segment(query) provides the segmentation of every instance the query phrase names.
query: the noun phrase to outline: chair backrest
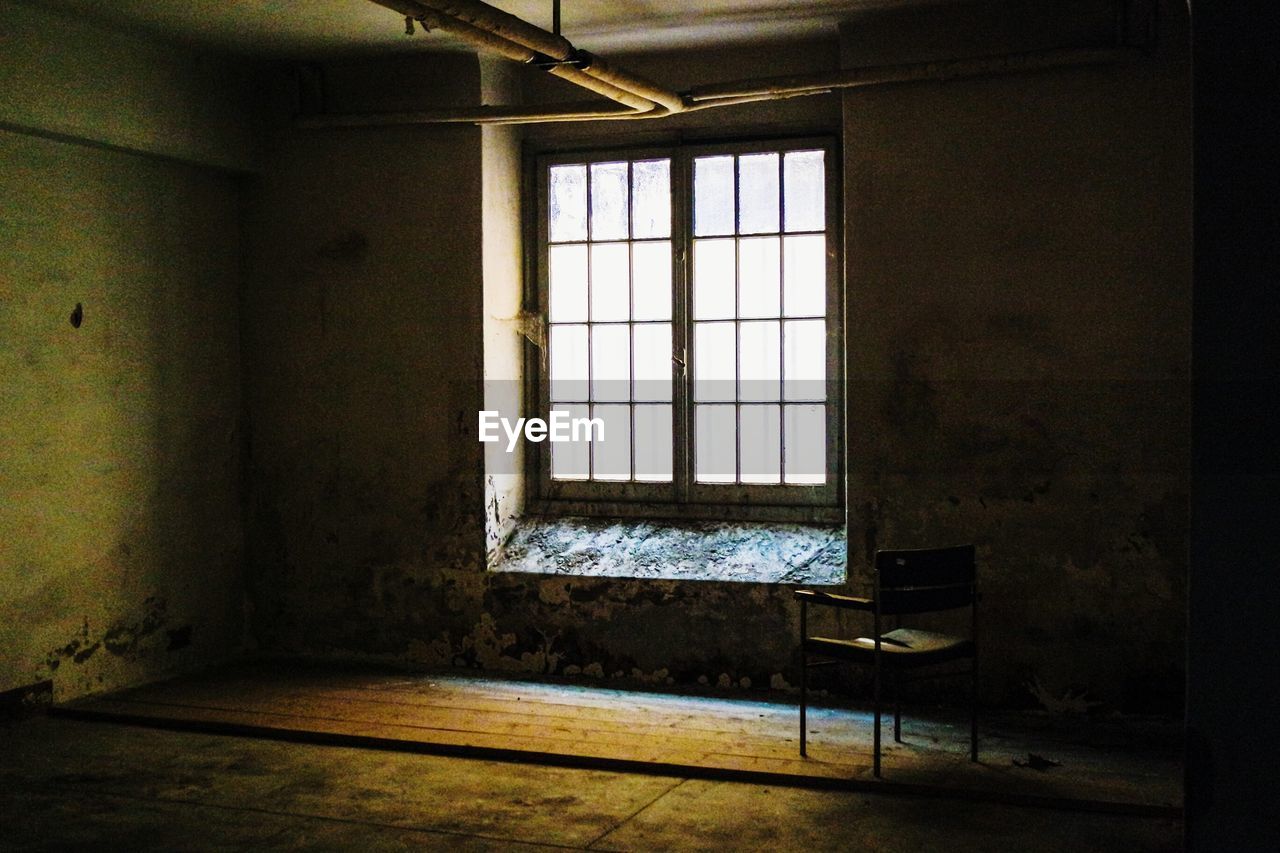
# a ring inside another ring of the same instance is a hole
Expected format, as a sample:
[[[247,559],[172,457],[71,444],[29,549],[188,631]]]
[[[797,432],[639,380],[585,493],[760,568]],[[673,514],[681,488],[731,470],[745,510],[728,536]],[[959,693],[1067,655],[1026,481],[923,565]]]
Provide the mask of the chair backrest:
[[[973,545],[943,548],[910,550],[882,550],[877,552],[875,566],[876,596],[882,614],[911,614],[953,609],[973,605],[976,592],[975,549]]]

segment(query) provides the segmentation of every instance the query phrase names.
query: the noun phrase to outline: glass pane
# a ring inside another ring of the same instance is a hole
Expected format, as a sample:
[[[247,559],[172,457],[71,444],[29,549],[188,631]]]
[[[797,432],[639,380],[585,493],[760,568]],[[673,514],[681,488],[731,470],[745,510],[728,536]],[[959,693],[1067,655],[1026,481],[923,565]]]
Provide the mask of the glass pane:
[[[637,320],[667,320],[671,318],[671,272],[672,266],[671,243],[665,241],[633,243],[632,248],[633,278],[633,318]]]
[[[630,329],[626,324],[594,325],[591,331],[591,379],[592,399],[598,401],[626,401],[630,399]]]
[[[739,233],[745,234],[775,232],[779,231],[779,155],[775,153],[740,156],[739,161]]]
[[[740,408],[739,418],[740,462],[740,481],[744,483],[781,483],[781,458],[780,407],[776,405],[745,405]]]
[[[824,405],[787,405],[785,409],[785,482],[793,484],[821,484],[826,482],[826,414]]]
[[[727,319],[735,317],[735,241],[731,239],[694,240],[694,319]]]
[[[739,400],[776,401],[780,398],[780,377],[781,369],[780,346],[780,324],[776,321],[758,321],[740,323],[739,372]]]
[[[696,158],[694,164],[694,232],[696,236],[734,234],[734,158],[730,156]]]
[[[549,250],[549,321],[553,323],[566,322],[585,322],[587,318],[587,249],[585,245],[552,246]]]
[[[633,400],[641,401],[670,401],[672,397],[672,349],[671,326],[667,323],[638,324],[633,327],[633,357],[635,388]]]
[[[799,316],[824,317],[826,310],[826,275],[825,238],[822,234],[784,237],[784,316]]]
[[[701,401],[731,401],[736,399],[735,364],[735,323],[731,322],[695,323],[695,336],[693,360],[695,382],[694,399]]]
[[[636,161],[632,166],[633,191],[632,196],[632,225],[634,238],[664,238],[670,236],[671,207],[670,190],[670,160]]]
[[[739,317],[776,317],[780,316],[779,253],[779,241],[777,237],[741,239],[739,248]]]
[[[631,476],[631,407],[627,405],[594,405],[592,414],[603,422],[603,440],[596,440],[591,443],[593,458],[593,480],[629,480]]]
[[[627,239],[629,233],[628,222],[628,176],[627,162],[615,163],[599,163],[591,165],[591,240]]]
[[[588,399],[587,389],[588,369],[588,335],[586,325],[555,325],[550,328],[550,396],[552,401],[584,401]]]
[[[630,285],[629,274],[629,248],[627,243],[591,244],[591,320],[595,322],[624,321],[629,318]]]
[[[550,442],[552,478],[560,480],[584,480],[589,478],[589,458],[590,446],[587,440],[587,430],[580,427],[575,435],[570,426],[570,437],[576,440]],[[553,407],[553,411],[565,412],[570,422],[586,420],[589,416],[589,406],[582,404],[569,405],[560,404]]]
[[[731,405],[697,405],[695,409],[695,481],[706,483],[732,483],[736,481],[736,407]]]
[[[587,239],[587,210],[586,167],[581,165],[555,166],[550,168],[549,239],[553,242],[583,240]]]
[[[635,469],[634,478],[639,481],[671,482],[673,469],[672,456],[672,407],[668,405],[640,405],[635,407],[634,419]]]
[[[825,229],[825,201],[824,150],[791,152],[784,157],[785,210],[785,231],[816,231]]]
[[[826,353],[825,320],[803,320],[799,321],[788,321],[784,322],[785,376],[784,398],[788,400],[805,400],[816,401],[825,400],[826,394],[825,381],[826,377],[825,364]]]

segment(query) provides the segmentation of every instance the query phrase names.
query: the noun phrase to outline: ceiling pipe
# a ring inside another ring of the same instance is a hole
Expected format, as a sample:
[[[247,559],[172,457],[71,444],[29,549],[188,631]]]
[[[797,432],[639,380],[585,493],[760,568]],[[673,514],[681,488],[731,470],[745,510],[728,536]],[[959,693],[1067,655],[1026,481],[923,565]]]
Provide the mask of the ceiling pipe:
[[[475,47],[524,64],[534,64],[545,57],[533,48],[513,42],[499,34],[438,13],[415,0],[371,0],[376,3],[420,22],[427,29],[438,29],[449,33]],[[585,73],[573,65],[561,64],[547,67],[548,72],[565,80],[628,107],[631,112],[642,113],[652,112],[659,108],[655,102]],[[604,115],[612,115],[618,111],[606,110]]]
[[[294,126],[303,129],[314,129],[452,124],[507,125],[585,121],[635,120],[653,118],[650,114],[634,111],[620,105],[601,105],[596,102],[565,102],[548,105],[483,105],[475,107],[433,109],[407,112],[380,113],[330,114],[298,117]],[[691,112],[731,105],[789,98],[799,95],[768,95],[724,99],[690,106],[684,112]]]
[[[1127,47],[1057,49],[1024,53],[844,70],[806,75],[741,80],[696,87],[684,93],[684,98],[694,104],[714,102],[730,98],[815,94],[863,86],[970,78],[1069,66],[1107,64],[1130,60],[1144,52],[1139,48]]]
[[[684,93],[671,92],[633,74],[613,68],[554,33],[550,33],[477,0],[371,0],[434,28],[449,32],[472,45],[526,64],[532,64],[616,102],[617,106],[576,103],[539,106],[485,106],[409,112],[311,116],[298,119],[299,127],[314,128],[459,123],[482,124],[516,124],[597,120],[646,120],[676,113],[831,92],[851,88],[913,82],[973,78],[1062,67],[1108,64],[1132,60],[1146,54],[1142,48],[1126,45],[1124,27],[1118,25],[1114,46],[1095,48],[1068,48],[955,60],[938,61],[735,81],[696,87]],[[1133,0],[1120,2],[1118,20],[1128,15]]]
[[[564,37],[544,30],[517,17],[477,0],[413,0],[418,4],[452,20],[466,24],[542,54],[550,63],[573,62],[587,76],[644,98],[666,109],[668,113],[681,112],[686,105],[679,94],[622,69],[612,67],[602,59],[575,47]],[[549,64],[541,59],[533,64]]]

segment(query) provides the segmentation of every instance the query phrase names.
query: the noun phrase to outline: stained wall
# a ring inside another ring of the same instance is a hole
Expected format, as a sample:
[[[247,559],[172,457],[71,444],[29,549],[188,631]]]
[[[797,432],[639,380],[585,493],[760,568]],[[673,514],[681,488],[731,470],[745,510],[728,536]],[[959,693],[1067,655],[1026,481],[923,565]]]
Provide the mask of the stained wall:
[[[849,91],[844,96],[851,538],[863,567],[872,548],[970,540],[978,544],[984,592],[982,623],[992,698],[1067,710],[1092,706],[1145,711],[1179,706],[1182,691],[1188,527],[1191,281],[1189,73],[1185,8],[1163,3],[1150,52],[1115,65]],[[1044,37],[1044,25],[988,27],[980,16],[916,13],[880,16],[843,29],[842,60],[850,68],[997,52]]]
[[[0,364],[0,691],[49,680],[57,700],[125,686],[222,659],[240,647],[242,638],[241,411],[239,343],[240,231],[236,174],[251,167],[255,156],[239,72],[218,56],[201,56],[7,3],[0,5],[5,47],[0,52]]]

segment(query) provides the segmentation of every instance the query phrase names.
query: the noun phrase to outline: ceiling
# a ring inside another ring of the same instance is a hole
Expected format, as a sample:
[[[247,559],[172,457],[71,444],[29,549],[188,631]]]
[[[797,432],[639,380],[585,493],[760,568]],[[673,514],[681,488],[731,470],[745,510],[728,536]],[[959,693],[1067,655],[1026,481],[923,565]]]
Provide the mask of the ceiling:
[[[337,54],[393,50],[458,50],[459,44],[439,33],[405,35],[403,22],[396,13],[366,0],[114,0],[37,0],[34,4],[71,13],[85,20],[155,34],[171,40],[244,54],[316,58]],[[640,52],[695,45],[773,41],[834,34],[836,22],[853,14],[891,6],[942,4],[948,0],[682,0],[562,0],[562,33],[579,47],[595,51]],[[488,0],[491,4],[546,29],[551,29],[552,0]]]

